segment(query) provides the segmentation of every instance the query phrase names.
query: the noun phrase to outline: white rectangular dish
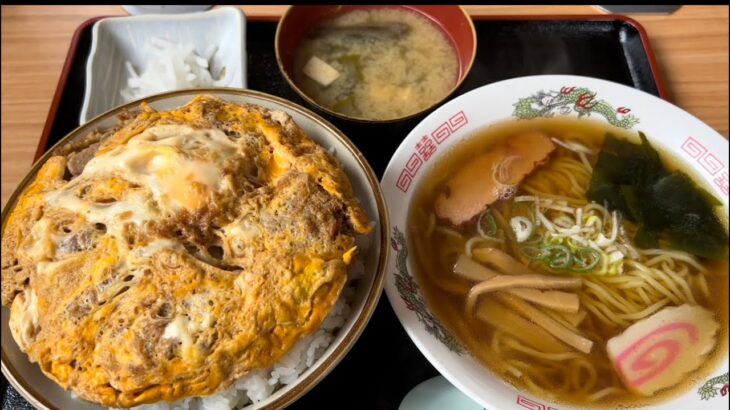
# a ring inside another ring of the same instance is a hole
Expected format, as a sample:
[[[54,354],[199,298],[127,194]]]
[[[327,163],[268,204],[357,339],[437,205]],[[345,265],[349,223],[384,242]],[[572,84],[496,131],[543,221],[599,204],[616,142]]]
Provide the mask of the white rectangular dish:
[[[211,73],[215,75],[224,69],[222,79],[217,85],[223,87],[246,88],[245,17],[242,11],[236,7],[224,7],[200,13],[180,14],[156,14],[102,19],[94,24],[92,31],[92,44],[86,67],[86,81],[83,104],[79,121],[82,124],[102,113],[126,102],[120,93],[126,86],[131,75],[124,62],[129,61],[137,72],[141,73],[149,62],[155,60],[154,49],[148,46],[151,39],[159,39],[182,45],[192,45],[196,53],[201,56],[212,46],[217,48],[209,62]]]

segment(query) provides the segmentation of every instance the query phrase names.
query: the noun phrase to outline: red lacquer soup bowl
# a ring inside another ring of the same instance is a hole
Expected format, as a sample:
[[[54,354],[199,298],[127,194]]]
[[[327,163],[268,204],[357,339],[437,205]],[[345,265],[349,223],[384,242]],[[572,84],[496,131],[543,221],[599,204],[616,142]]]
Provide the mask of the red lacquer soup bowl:
[[[454,93],[462,83],[471,69],[476,53],[476,32],[471,18],[461,6],[375,5],[324,5],[320,6],[291,6],[282,17],[277,28],[275,43],[277,61],[282,74],[291,87],[307,102],[318,109],[330,114],[344,119],[361,122],[374,122],[378,123],[398,121],[417,116],[424,113],[441,104]],[[335,111],[320,104],[298,86],[294,80],[294,62],[297,49],[309,32],[321,23],[354,10],[368,10],[378,8],[403,9],[425,17],[444,33],[456,52],[458,63],[457,79],[450,90],[439,100],[424,109],[400,117],[383,120],[355,117]]]

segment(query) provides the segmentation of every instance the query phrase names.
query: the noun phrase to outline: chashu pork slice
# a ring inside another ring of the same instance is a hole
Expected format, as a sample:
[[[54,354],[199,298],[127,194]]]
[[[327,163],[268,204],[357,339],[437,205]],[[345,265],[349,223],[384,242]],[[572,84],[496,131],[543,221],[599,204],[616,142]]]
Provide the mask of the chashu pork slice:
[[[514,135],[481,155],[475,157],[458,170],[447,182],[443,190],[436,199],[435,210],[437,217],[448,221],[455,226],[459,226],[470,221],[482,212],[491,204],[508,194],[510,189],[518,184],[539,165],[543,163],[556,147],[546,134],[535,131]]]

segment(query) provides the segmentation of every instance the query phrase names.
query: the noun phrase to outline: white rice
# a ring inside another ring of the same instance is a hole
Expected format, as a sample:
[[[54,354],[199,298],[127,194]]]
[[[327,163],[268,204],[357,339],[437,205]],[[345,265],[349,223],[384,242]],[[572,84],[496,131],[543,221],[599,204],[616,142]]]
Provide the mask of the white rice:
[[[254,371],[236,382],[228,389],[212,396],[188,398],[174,403],[162,402],[134,407],[131,410],[213,410],[252,409],[279,389],[285,386],[296,382],[300,375],[315,363],[323,354],[333,341],[336,333],[346,322],[351,311],[350,303],[354,296],[358,279],[364,275],[365,269],[363,258],[369,247],[369,237],[358,236],[356,240],[360,257],[355,258],[348,271],[348,282],[331,312],[317,331],[298,342],[291,351],[269,369]]]

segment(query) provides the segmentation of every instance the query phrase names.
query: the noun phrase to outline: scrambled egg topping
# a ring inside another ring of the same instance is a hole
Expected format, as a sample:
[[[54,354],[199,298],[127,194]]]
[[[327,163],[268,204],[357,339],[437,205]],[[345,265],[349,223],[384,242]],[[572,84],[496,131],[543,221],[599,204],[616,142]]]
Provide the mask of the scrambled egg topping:
[[[317,329],[335,303],[346,280],[346,268],[355,255],[355,235],[370,233],[370,222],[354,196],[349,180],[331,155],[307,137],[287,114],[249,105],[232,104],[201,95],[185,106],[171,112],[157,112],[143,104],[140,113],[102,143],[77,177],[67,180],[67,157],[53,156],[44,164],[8,216],[2,235],[2,304],[11,306],[10,328],[17,343],[48,377],[85,399],[107,406],[126,407],[158,401],[215,394],[252,370],[271,366],[305,335]]]

